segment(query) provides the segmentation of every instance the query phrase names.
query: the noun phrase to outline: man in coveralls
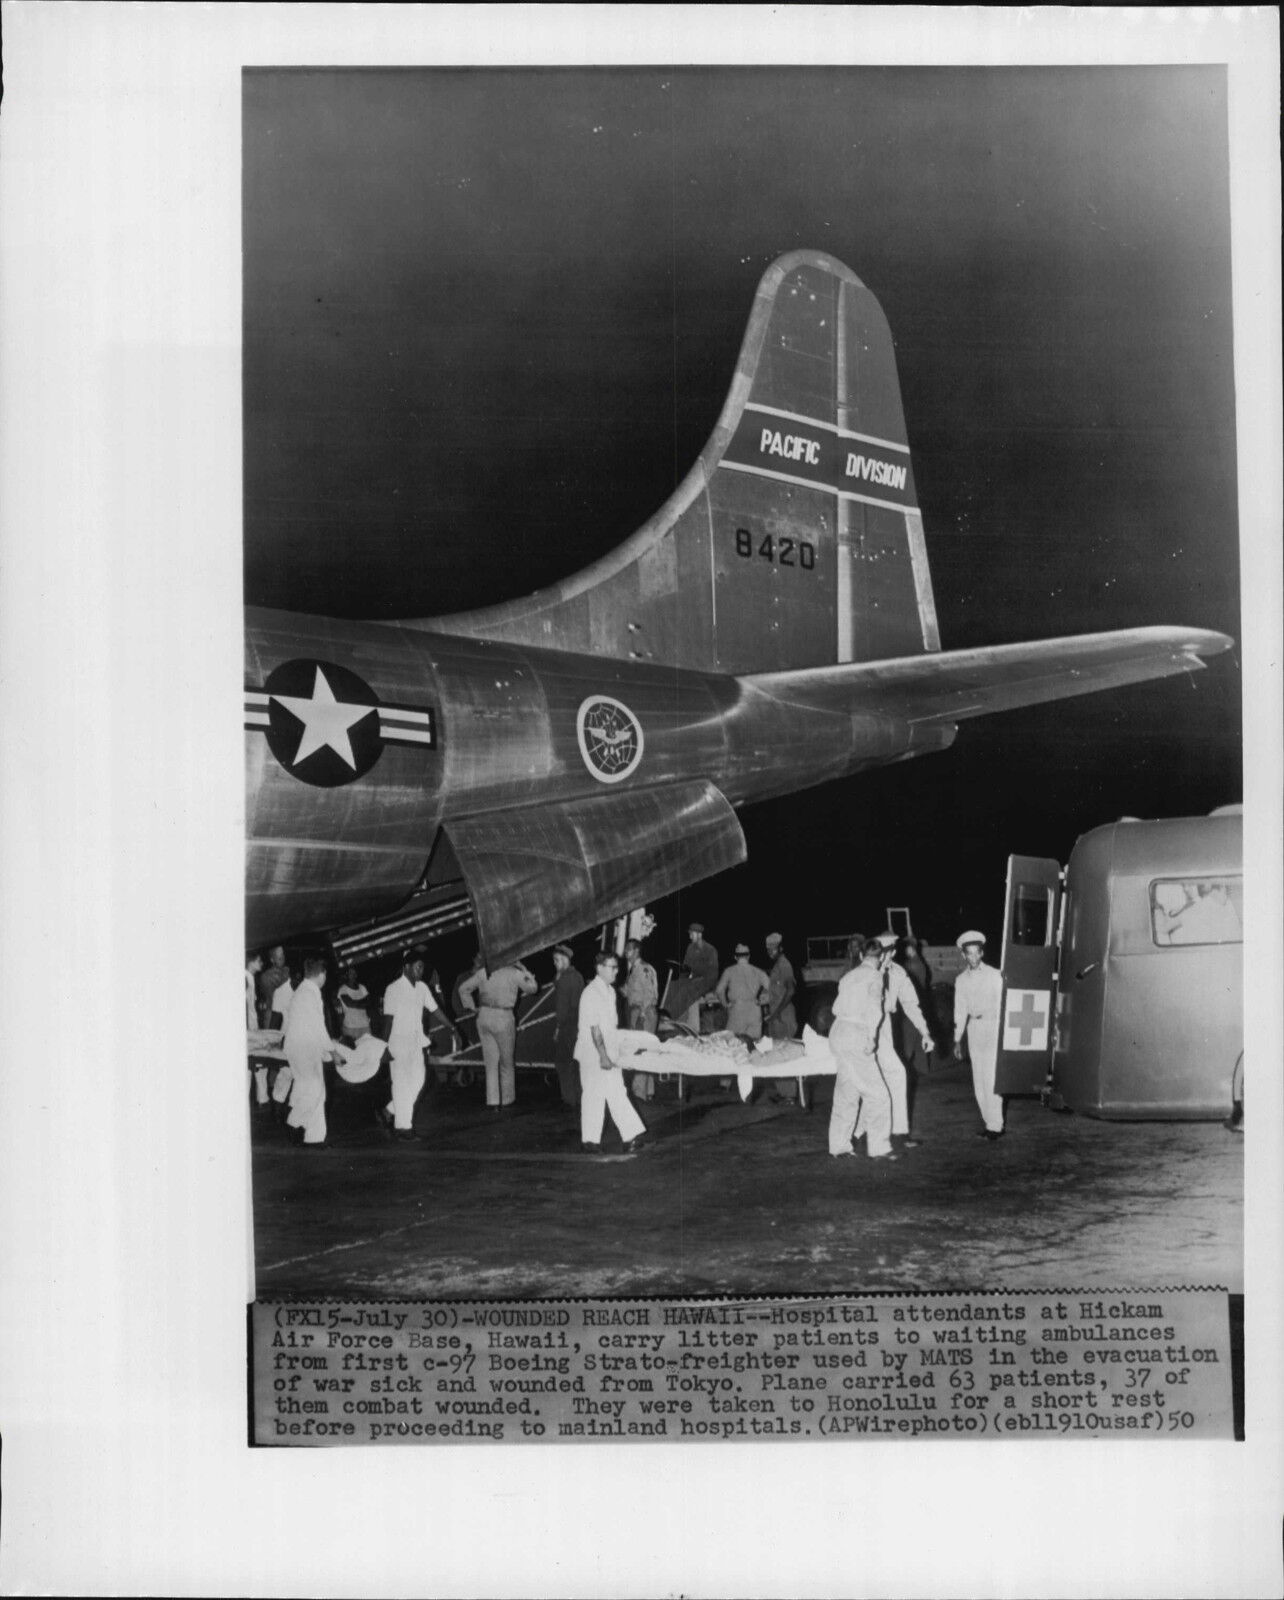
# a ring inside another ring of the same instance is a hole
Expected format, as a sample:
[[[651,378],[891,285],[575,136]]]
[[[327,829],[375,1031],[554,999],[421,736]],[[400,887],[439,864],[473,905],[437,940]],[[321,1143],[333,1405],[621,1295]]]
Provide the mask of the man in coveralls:
[[[871,942],[858,965],[842,977],[834,1003],[829,1042],[837,1067],[828,1139],[830,1157],[853,1156],[852,1139],[858,1116],[862,1118],[869,1156],[874,1159],[897,1160],[891,1147],[892,1097],[878,1064],[876,1048],[880,1026],[884,1025],[884,994],[880,967],[883,957],[877,942]]]
[[[581,1148],[588,1154],[600,1154],[605,1114],[609,1108],[627,1154],[641,1147],[647,1128],[630,1101],[616,1058],[618,1041],[617,1002],[614,985],[619,963],[613,952],[603,951],[597,957],[595,978],[586,986],[580,1004],[576,1056],[580,1071],[581,1091]]]
[[[521,962],[489,972],[481,968],[459,986],[460,1000],[473,1001],[477,1004],[477,1028],[485,1068],[487,1106],[495,1112],[514,1104],[516,1096],[515,1054],[516,1027],[515,1010],[521,996],[535,993],[538,986],[535,978]]]
[[[874,936],[869,945],[878,950],[880,958],[879,968],[883,986],[885,1019],[879,1031],[876,1047],[878,1064],[891,1095],[892,1105],[891,1131],[894,1148],[914,1149],[922,1142],[910,1136],[907,1072],[905,1065],[895,1048],[892,1032],[893,1015],[898,1006],[921,1036],[926,1051],[932,1048],[932,1036],[922,1011],[917,992],[906,971],[892,958],[898,941],[893,933],[887,932]],[[860,1137],[864,1125],[858,1120],[855,1137]]]
[[[974,1094],[985,1125],[977,1136],[993,1141],[1003,1135],[1003,1100],[995,1091],[995,1082],[1003,984],[1001,974],[982,960],[985,943],[985,935],[977,930],[967,930],[956,941],[968,965],[955,982],[954,1060],[961,1060],[964,1034],[971,1060]]]
[[[563,1102],[567,1107],[578,1107],[580,1099],[579,1075],[575,1055],[580,1000],[585,984],[579,972],[572,964],[573,952],[570,946],[560,943],[553,951],[555,1028],[553,1048],[554,1060]]]
[[[423,1053],[427,1040],[423,1027],[423,1011],[437,1012],[437,1003],[424,980],[424,962],[417,954],[409,951],[404,959],[402,976],[389,985],[383,997],[383,1013],[389,1024],[388,1041],[391,1057],[392,1096],[384,1114],[392,1116],[394,1138],[407,1142],[417,1139],[412,1126],[415,1104],[427,1078]]]
[[[303,1147],[310,1149],[324,1148],[326,1135],[324,1063],[335,1047],[327,1031],[321,991],[327,979],[324,960],[313,957],[305,961],[303,978],[291,1003],[284,1031],[284,1049],[293,1076],[288,1125],[301,1130]]]

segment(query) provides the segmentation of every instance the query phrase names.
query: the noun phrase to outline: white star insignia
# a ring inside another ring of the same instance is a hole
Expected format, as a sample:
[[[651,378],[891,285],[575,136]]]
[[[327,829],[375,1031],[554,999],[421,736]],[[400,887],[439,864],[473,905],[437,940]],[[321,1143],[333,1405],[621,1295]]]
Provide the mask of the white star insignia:
[[[304,724],[304,730],[293,761],[295,767],[308,756],[323,748],[330,747],[355,771],[356,765],[348,730],[372,711],[375,707],[338,702],[322,670],[318,665],[312,697],[308,699],[277,694],[271,696]]]

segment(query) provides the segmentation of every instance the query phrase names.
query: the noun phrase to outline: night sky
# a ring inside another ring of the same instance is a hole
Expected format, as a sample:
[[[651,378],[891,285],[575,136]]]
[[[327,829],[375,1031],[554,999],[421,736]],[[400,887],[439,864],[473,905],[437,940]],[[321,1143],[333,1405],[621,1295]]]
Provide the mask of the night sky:
[[[441,614],[521,596],[610,551],[658,507],[690,467],[723,403],[760,274],[781,253],[822,248],[849,265],[876,293],[893,329],[944,649],[1156,623],[1194,625],[1240,636],[1225,81],[1222,68],[251,71],[244,77],[245,587],[249,603],[374,619]],[[806,934],[881,926],[886,905],[910,905],[917,931],[941,941],[974,924],[999,935],[1006,853],[1066,855],[1078,834],[1119,816],[1191,815],[1241,798],[1239,651],[1199,674],[965,724],[952,751],[744,811],[749,863],[661,905],[655,956],[678,948],[680,922],[699,914],[722,951],[778,926],[797,955]]]

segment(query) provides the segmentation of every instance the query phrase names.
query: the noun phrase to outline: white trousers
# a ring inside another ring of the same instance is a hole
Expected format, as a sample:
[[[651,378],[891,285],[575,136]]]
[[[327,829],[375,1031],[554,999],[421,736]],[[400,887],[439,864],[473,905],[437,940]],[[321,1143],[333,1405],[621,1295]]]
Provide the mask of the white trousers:
[[[879,1035],[875,1053],[880,1072],[891,1096],[891,1133],[895,1136],[909,1135],[907,1069],[886,1034],[885,1024]],[[859,1138],[865,1130],[863,1106],[856,1123],[855,1137]]]
[[[828,1136],[829,1154],[838,1156],[849,1149],[859,1116],[866,1137],[868,1154],[875,1158],[889,1152],[892,1117],[892,1098],[867,1032],[851,1023],[834,1021],[829,1036],[830,1049],[838,1063]]]
[[[294,1074],[291,1067],[287,1064],[278,1068],[272,1088],[272,1099],[279,1103],[285,1103],[289,1097]]]
[[[266,1105],[268,1101],[268,1069],[264,1066],[256,1066],[253,1071],[256,1104]]]
[[[287,1125],[303,1129],[304,1143],[312,1144],[324,1142],[327,1132],[325,1110],[325,1084],[322,1063],[297,1061],[292,1065],[293,1081]]]
[[[645,1125],[629,1098],[622,1073],[619,1069],[605,1069],[596,1062],[587,1065],[579,1063],[581,1090],[581,1136],[583,1143],[601,1143],[606,1110],[610,1111],[622,1142],[626,1144],[645,1131]]]
[[[411,1130],[415,1105],[426,1080],[426,1069],[421,1048],[415,1048],[409,1055],[399,1058],[393,1054],[390,1070],[392,1097],[387,1109],[393,1114],[396,1130]]]
[[[970,1020],[966,1032],[967,1044],[972,1067],[974,1095],[986,1129],[992,1132],[1001,1132],[1003,1128],[1003,1099],[994,1090],[997,1065],[998,1023]]]

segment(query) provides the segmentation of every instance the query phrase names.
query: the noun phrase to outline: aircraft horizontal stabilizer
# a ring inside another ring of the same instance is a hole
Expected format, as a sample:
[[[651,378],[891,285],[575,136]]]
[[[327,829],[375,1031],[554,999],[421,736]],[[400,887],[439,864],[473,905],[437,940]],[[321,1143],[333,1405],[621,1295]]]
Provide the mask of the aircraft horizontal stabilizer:
[[[1234,643],[1229,636],[1208,630],[1155,626],[1017,644],[747,676],[741,681],[779,701],[830,711],[860,709],[868,703],[911,724],[948,723],[1202,669],[1202,657],[1221,653]]]
[[[595,921],[604,921],[744,861],[748,853],[741,827],[728,801],[711,782],[700,780],[495,812],[449,821],[444,825],[473,903],[480,950],[491,969],[580,933]]]

